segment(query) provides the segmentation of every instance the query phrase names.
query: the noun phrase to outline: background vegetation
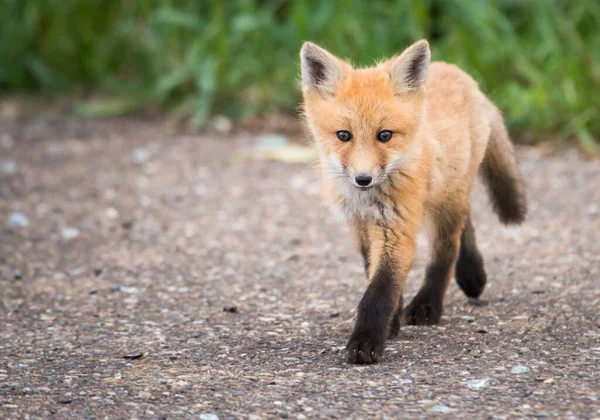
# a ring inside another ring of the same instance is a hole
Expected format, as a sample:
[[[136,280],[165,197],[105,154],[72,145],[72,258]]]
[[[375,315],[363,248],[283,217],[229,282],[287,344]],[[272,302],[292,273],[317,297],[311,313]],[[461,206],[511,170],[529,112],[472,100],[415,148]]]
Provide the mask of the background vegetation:
[[[513,131],[556,138],[576,137],[586,145],[600,138],[600,2],[596,0],[326,0],[0,0],[0,90],[5,91],[30,91],[46,94],[101,92],[117,99],[100,109],[80,107],[80,114],[123,113],[146,104],[158,104],[176,118],[188,118],[201,126],[211,115],[222,114],[239,119],[265,112],[293,111],[298,101],[298,52],[303,40],[314,40],[342,57],[351,57],[357,64],[371,64],[375,59],[394,54],[415,40],[427,37],[432,43],[434,58],[456,63],[472,74],[506,113]]]

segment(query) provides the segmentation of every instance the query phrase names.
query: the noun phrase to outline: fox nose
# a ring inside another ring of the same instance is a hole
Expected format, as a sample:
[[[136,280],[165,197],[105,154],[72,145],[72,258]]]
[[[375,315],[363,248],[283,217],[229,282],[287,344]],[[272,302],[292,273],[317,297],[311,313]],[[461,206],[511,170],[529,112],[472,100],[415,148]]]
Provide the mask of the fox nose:
[[[364,187],[369,186],[372,182],[372,176],[363,174],[362,174],[355,176],[355,182],[360,186]]]

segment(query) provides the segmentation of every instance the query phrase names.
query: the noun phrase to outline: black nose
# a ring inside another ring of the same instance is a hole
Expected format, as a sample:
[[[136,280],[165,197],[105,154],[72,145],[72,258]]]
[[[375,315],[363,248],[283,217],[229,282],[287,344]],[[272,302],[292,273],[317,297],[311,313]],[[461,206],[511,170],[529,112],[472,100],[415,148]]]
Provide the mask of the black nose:
[[[372,177],[368,175],[359,175],[355,177],[355,182],[360,186],[366,187],[366,186],[370,185],[372,181]]]

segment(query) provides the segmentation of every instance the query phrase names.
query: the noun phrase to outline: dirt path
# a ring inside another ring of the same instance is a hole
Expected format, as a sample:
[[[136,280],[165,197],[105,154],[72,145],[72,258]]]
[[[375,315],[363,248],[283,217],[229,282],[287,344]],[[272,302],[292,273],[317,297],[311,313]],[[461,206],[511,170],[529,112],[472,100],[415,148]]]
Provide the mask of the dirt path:
[[[362,263],[346,232],[320,205],[315,175],[309,166],[266,162],[231,162],[231,151],[251,141],[251,136],[177,136],[158,124],[130,121],[80,122],[1,121],[0,126],[0,296],[0,417],[75,418],[218,418],[424,417],[509,418],[515,417],[600,418],[600,163],[581,161],[573,151],[554,157],[541,157],[535,149],[520,149],[531,201],[529,220],[520,229],[500,227],[480,187],[474,193],[474,217],[481,250],[485,256],[490,284],[483,297],[488,306],[472,306],[453,284],[442,323],[436,327],[404,327],[398,339],[388,343],[382,364],[362,367],[345,365],[342,353],[364,285]],[[408,281],[407,301],[414,295],[422,278],[426,259],[426,239],[421,237],[418,258]],[[28,217],[27,227],[9,230],[6,226],[14,211]],[[134,361],[123,356],[145,354]]]

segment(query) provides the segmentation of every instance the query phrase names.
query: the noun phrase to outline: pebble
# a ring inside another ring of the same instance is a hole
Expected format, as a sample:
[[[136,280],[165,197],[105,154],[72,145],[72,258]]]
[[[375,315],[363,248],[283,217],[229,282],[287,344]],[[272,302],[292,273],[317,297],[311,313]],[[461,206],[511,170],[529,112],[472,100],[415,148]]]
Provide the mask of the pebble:
[[[110,287],[110,291],[113,292],[119,292],[121,289],[122,288],[118,285],[113,285]]]
[[[96,287],[92,287],[91,289],[90,287],[89,294],[92,295],[98,294],[97,293],[98,289]]]
[[[238,312],[238,308],[235,306],[225,306],[227,307],[223,307],[223,311],[226,312],[232,313],[236,313]]]
[[[519,374],[526,373],[530,371],[530,368],[520,365],[516,365],[511,369],[511,373],[515,374]]]
[[[206,195],[208,191],[205,185],[199,183],[195,185],[194,190],[194,191],[197,195],[202,196]]]
[[[222,133],[230,133],[233,128],[233,124],[230,118],[227,117],[222,115],[217,115],[212,119],[211,124],[212,126],[217,132]]]
[[[132,161],[137,164],[142,164],[148,161],[151,155],[151,153],[150,149],[146,148],[137,148],[133,151],[132,156]]]
[[[216,414],[212,413],[207,413],[205,414],[201,414],[199,417],[200,420],[219,420],[219,418]]]
[[[288,142],[287,137],[277,134],[269,134],[258,137],[255,147],[258,149],[265,148],[281,147],[285,146]]]
[[[71,227],[64,227],[61,234],[63,239],[67,241],[73,240],[79,236],[80,232],[77,228]]]
[[[17,169],[17,166],[15,161],[11,160],[6,160],[8,161],[4,161],[1,167],[1,171],[5,174],[12,174],[16,173]]]
[[[10,214],[8,222],[8,227],[12,229],[17,229],[21,228],[26,227],[30,224],[28,219],[23,213],[19,212],[14,212]]]
[[[430,409],[430,411],[436,413],[440,413],[445,414],[450,412],[451,410],[451,408],[444,404],[438,404]]]
[[[467,387],[470,389],[480,389],[485,387],[489,385],[491,379],[487,378],[483,378],[485,379],[473,380],[467,382]]]
[[[18,270],[18,269],[14,271],[13,277],[15,280],[19,280],[22,279],[23,276],[21,270]]]
[[[146,391],[140,391],[138,395],[139,398],[146,399],[150,399],[151,397],[151,393]]]
[[[287,419],[289,416],[287,411],[283,411],[281,412],[280,413],[280,418],[285,419]]]
[[[119,212],[115,208],[109,207],[111,208],[107,208],[105,213],[107,218],[113,220],[118,218],[119,216]]]

